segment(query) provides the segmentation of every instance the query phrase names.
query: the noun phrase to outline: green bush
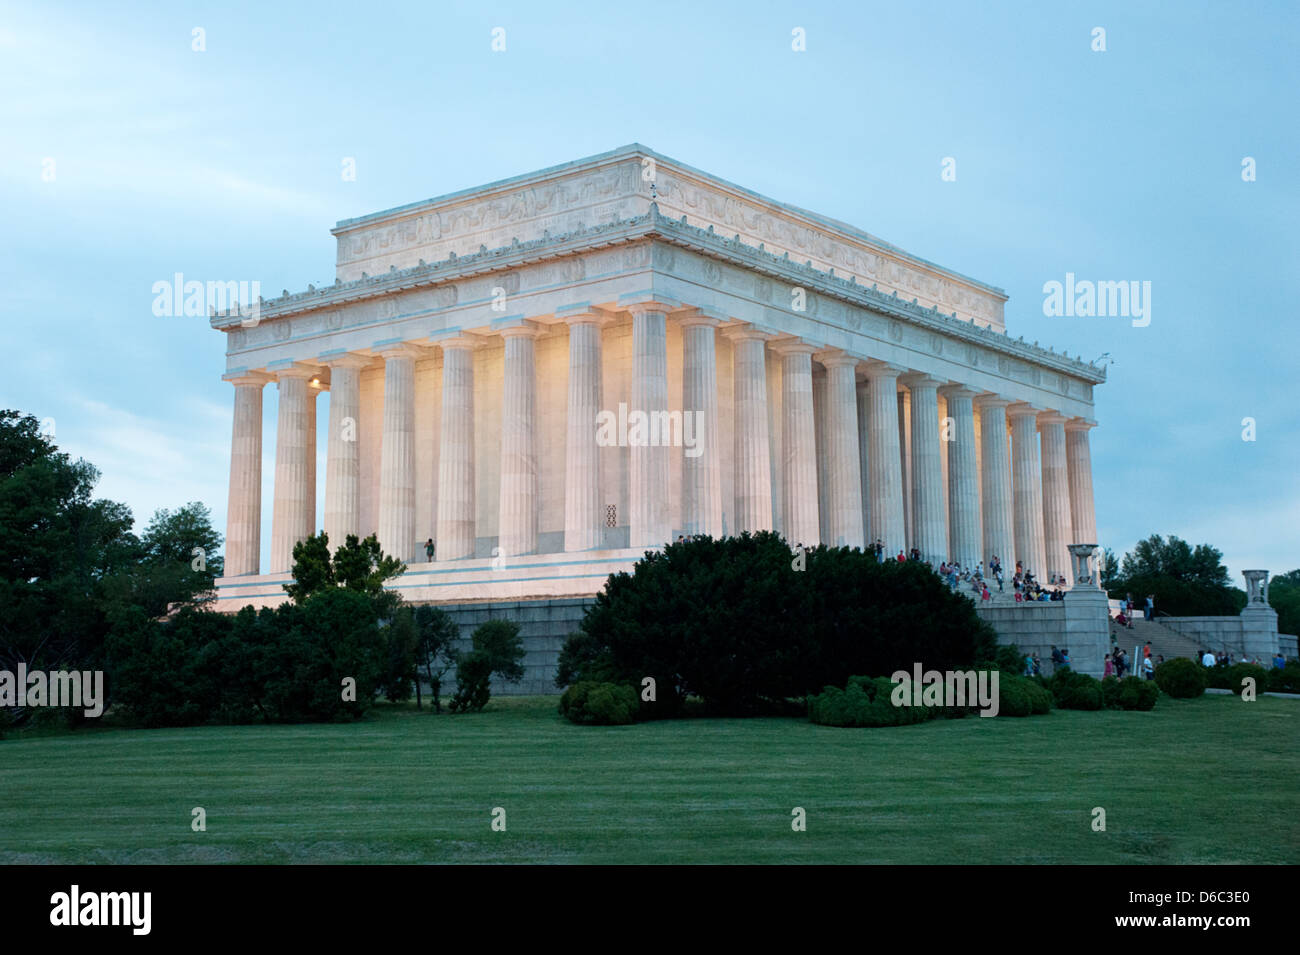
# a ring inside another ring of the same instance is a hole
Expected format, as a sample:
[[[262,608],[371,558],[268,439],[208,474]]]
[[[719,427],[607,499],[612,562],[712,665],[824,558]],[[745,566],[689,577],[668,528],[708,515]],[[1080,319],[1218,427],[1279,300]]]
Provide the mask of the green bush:
[[[448,707],[452,713],[478,711],[483,709],[490,697],[490,683],[492,672],[492,664],[486,653],[476,650],[459,657],[457,668],[457,689]]]
[[[925,721],[939,715],[935,708],[920,706],[895,706],[890,698],[896,686],[889,678],[875,678],[854,676],[849,678],[846,689],[827,685],[822,693],[809,697],[809,717],[812,722],[824,725],[846,727],[876,727],[906,725]]]
[[[1172,658],[1156,667],[1154,677],[1157,685],[1161,691],[1172,697],[1187,699],[1202,696],[1207,684],[1207,672],[1205,667],[1187,658]]]
[[[1049,713],[1052,706],[1052,695],[1034,680],[1021,676],[1004,673],[1000,674],[998,692],[998,716],[1024,717]]]
[[[1051,690],[1056,706],[1062,709],[1091,710],[1100,710],[1104,703],[1101,683],[1093,677],[1066,669],[1056,671],[1051,680]]]
[[[745,715],[778,711],[791,700],[804,700],[826,686],[846,687],[850,674],[895,672],[919,660],[937,670],[963,669],[997,654],[996,633],[980,619],[969,599],[946,588],[933,570],[922,562],[880,562],[858,549],[819,546],[797,556],[778,534],[763,532],[716,540],[703,537],[645,554],[630,573],[613,574],[560,655],[557,686],[582,680],[637,685],[648,676],[656,681],[655,715],[679,716],[687,697],[698,698],[712,712]]]
[[[1292,660],[1287,662],[1283,668],[1269,670],[1267,687],[1269,691],[1300,694],[1300,662]]]
[[[560,698],[559,709],[562,715],[574,723],[594,725],[625,725],[635,722],[639,705],[637,692],[628,686],[611,683],[600,683],[592,681],[582,681],[569,687]]]
[[[1101,683],[1104,707],[1110,709],[1148,711],[1153,708],[1159,695],[1159,690],[1154,682],[1133,676],[1125,677],[1121,680],[1109,675]]]
[[[1247,663],[1237,663],[1226,668],[1227,679],[1224,688],[1229,690],[1235,694],[1240,694],[1243,689],[1243,679],[1248,677],[1254,679],[1255,692],[1263,692],[1268,688],[1269,671],[1257,664]]]

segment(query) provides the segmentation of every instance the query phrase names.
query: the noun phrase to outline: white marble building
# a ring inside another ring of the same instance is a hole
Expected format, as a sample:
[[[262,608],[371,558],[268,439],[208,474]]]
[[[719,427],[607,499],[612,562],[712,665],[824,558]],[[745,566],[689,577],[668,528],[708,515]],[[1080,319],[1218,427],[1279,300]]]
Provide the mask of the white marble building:
[[[322,527],[336,545],[348,534],[374,534],[410,567],[394,584],[409,600],[486,601],[591,595],[641,553],[681,534],[776,529],[793,542],[863,545],[879,538],[890,555],[915,546],[928,559],[974,564],[999,554],[1008,573],[1018,559],[1041,579],[1074,578],[1068,545],[1096,542],[1090,451],[1094,386],[1105,380],[1103,369],[1006,335],[1003,291],[917,258],[853,227],[763,197],[633,144],[606,154],[337,224],[336,283],[263,301],[255,315],[215,314],[211,324],[227,334],[227,371],[235,402],[225,576],[218,581],[219,609],[280,603],[294,543]],[[698,444],[620,445],[598,442],[597,415],[619,411],[672,424],[690,411]],[[275,447],[270,565],[261,566],[263,442]],[[280,392],[277,431],[262,435],[262,401],[268,384]],[[326,430],[324,472],[317,475],[317,427]],[[328,417],[317,418],[317,397],[329,390]],[[317,515],[317,481],[324,481],[324,514]],[[426,561],[424,541],[436,542],[436,560]]]

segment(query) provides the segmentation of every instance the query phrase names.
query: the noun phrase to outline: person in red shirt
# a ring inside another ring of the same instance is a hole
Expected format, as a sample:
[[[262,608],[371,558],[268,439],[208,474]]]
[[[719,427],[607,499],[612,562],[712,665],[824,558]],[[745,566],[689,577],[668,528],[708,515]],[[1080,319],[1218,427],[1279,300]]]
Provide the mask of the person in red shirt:
[[[906,557],[904,551],[900,549],[900,551],[897,556],[897,562],[905,562],[907,558]]]

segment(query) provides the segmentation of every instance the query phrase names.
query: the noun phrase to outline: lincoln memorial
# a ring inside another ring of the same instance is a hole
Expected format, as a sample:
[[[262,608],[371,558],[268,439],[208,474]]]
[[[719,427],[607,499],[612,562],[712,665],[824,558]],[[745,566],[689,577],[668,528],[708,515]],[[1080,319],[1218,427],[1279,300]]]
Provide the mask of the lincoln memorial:
[[[405,560],[409,570],[391,583],[410,601],[490,603],[589,598],[644,553],[684,534],[728,535],[773,528],[793,543],[863,547],[879,539],[887,556],[915,548],[929,561],[954,560],[969,568],[998,554],[1009,577],[1017,560],[1041,580],[1088,581],[1068,548],[1097,542],[1090,453],[1094,387],[1106,378],[1101,368],[1007,334],[1002,290],[914,256],[856,228],[756,194],[636,145],[507,180],[338,223],[335,282],[212,315],[211,324],[226,334],[226,378],[233,387],[234,415],[224,578],[218,579],[218,610],[282,603],[294,544],[322,528],[336,547],[348,534],[377,534],[384,551]],[[262,563],[264,449],[274,448],[269,564]],[[263,435],[263,402],[268,384],[278,392],[275,433]],[[331,395],[318,419],[320,393]]]

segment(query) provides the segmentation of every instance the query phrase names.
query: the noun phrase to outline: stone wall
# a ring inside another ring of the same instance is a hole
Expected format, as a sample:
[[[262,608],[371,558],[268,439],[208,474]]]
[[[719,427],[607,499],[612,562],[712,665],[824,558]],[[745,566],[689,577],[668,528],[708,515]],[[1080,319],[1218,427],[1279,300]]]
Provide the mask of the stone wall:
[[[1255,659],[1271,659],[1279,650],[1280,640],[1277,630],[1277,614],[1270,608],[1248,608],[1238,616],[1159,617],[1160,623],[1196,641],[1204,648],[1216,652],[1227,650],[1237,657],[1244,653]]]
[[[978,615],[997,630],[1000,645],[1013,644],[1025,654],[1036,653],[1042,661],[1044,675],[1051,674],[1051,647],[1069,649],[1073,670],[1099,678],[1104,674],[1104,658],[1111,646],[1106,596],[1102,591],[1089,588],[1077,588],[1068,593],[1063,601],[1025,604],[984,608],[977,608]]]
[[[519,624],[526,653],[524,664],[525,676],[519,684],[505,684],[494,678],[492,688],[493,695],[556,695],[561,692],[554,683],[559,654],[568,635],[578,630],[585,611],[594,602],[594,598],[567,598],[563,599],[442,605],[442,609],[451,616],[461,630],[461,650],[469,651],[471,633],[478,625],[493,619],[509,619]],[[455,672],[454,668],[443,681],[443,697],[448,700],[455,690]]]

